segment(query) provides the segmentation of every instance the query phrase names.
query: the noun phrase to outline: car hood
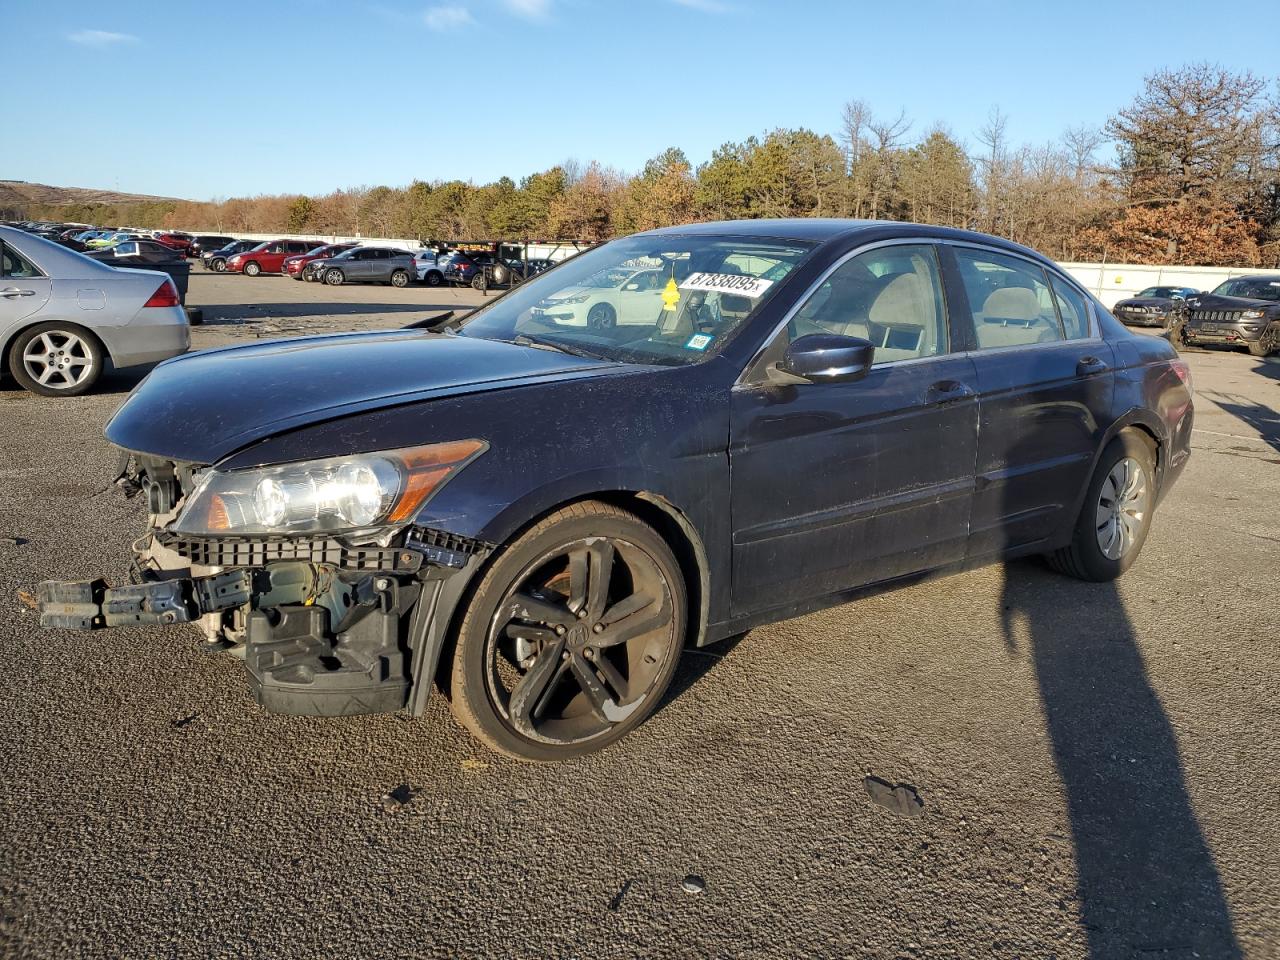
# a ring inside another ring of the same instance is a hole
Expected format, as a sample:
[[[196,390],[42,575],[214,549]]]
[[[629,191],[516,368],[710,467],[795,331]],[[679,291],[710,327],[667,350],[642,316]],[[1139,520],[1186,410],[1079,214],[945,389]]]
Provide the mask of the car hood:
[[[556,379],[598,376],[627,369],[623,366],[510,343],[413,330],[312,337],[230,347],[185,355],[161,364],[139,384],[106,426],[107,439],[126,450],[195,463],[212,464],[256,441],[300,427],[376,409],[438,398],[509,388]]]
[[[1195,310],[1226,310],[1263,309],[1270,308],[1280,310],[1280,303],[1275,301],[1259,299],[1227,296],[1211,294],[1202,294],[1191,299],[1190,304]]]

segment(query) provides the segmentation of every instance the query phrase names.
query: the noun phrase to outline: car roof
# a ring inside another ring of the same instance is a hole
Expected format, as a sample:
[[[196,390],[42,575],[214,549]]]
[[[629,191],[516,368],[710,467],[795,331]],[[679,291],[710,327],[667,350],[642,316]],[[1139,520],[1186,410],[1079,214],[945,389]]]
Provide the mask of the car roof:
[[[920,237],[974,242],[1000,248],[1051,263],[1042,253],[1003,238],[967,230],[908,222],[833,218],[781,218],[768,219],[717,221],[662,228],[637,234],[643,236],[727,236],[784,241],[789,240],[824,243],[830,241],[851,240],[865,234],[869,240],[874,236]]]

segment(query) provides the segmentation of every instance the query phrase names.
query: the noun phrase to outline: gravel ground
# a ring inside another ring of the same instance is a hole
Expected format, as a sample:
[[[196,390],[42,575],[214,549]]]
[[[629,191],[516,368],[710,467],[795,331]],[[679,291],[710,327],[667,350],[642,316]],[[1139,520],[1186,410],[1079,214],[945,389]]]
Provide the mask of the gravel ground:
[[[198,652],[190,629],[44,634],[17,595],[45,578],[121,577],[130,538],[142,531],[141,507],[106,488],[114,460],[101,428],[136,378],[118,377],[89,397],[51,402],[0,384],[0,539],[0,707],[8,732],[0,748],[0,954],[15,957],[373,956],[612,957],[766,956],[1153,957],[1280,957],[1280,671],[1277,557],[1280,540],[1280,367],[1234,353],[1189,353],[1199,391],[1195,457],[1157,518],[1141,562],[1116,585],[1081,585],[1027,561],[920,584],[770,627],[686,657],[665,708],[619,746],[558,767],[518,765],[488,754],[455,725],[438,697],[425,717],[299,718],[268,715],[252,704],[239,662]],[[196,345],[315,329],[384,326],[477,297],[469,292],[304,286],[284,279],[194,276],[190,303],[205,304],[211,322],[196,331]],[[901,789],[897,813],[870,800],[869,776]]]

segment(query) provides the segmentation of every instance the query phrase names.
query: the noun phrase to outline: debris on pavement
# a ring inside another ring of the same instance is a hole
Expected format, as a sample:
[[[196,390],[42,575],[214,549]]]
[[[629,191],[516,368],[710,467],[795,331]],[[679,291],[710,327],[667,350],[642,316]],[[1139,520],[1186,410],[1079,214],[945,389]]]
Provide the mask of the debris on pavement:
[[[864,785],[870,799],[876,804],[900,816],[915,817],[923,812],[924,803],[915,788],[906,784],[893,784],[874,776],[867,776],[864,781]]]
[[[705,881],[701,876],[694,874],[688,874],[681,882],[681,888],[687,893],[692,895],[702,893],[705,888]]]
[[[17,596],[18,600],[30,609],[35,610],[39,608],[39,602],[36,596],[28,591],[24,590],[17,590]]]
[[[608,905],[610,911],[615,912],[619,909],[623,900],[633,884],[633,879],[627,879],[615,895],[611,899]]]
[[[418,792],[407,783],[402,783],[381,797],[381,804],[384,811],[389,812],[397,812],[411,803]]]

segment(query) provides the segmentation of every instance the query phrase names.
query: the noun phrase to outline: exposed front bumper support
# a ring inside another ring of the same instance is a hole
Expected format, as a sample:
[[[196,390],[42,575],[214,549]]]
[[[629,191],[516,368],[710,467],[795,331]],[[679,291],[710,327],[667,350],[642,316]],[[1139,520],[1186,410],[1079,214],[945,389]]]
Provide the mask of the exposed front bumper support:
[[[207,577],[172,579],[108,588],[103,580],[70,582],[44,581],[38,587],[40,623],[43,628],[87,630],[134,625],[165,625],[191,622],[206,614],[220,612],[249,602],[252,590],[252,576],[248,570],[232,570]]]

